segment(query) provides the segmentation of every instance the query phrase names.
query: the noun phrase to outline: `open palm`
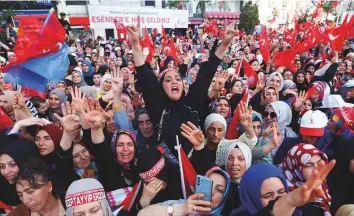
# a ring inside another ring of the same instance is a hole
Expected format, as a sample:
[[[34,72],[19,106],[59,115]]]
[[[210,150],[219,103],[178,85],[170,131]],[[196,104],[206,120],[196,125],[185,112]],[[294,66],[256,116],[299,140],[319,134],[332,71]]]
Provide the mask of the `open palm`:
[[[196,127],[193,123],[189,122],[186,123],[188,124],[182,124],[180,128],[181,128],[182,132],[181,133],[184,137],[188,139],[191,144],[193,144],[193,146],[198,146],[203,144],[204,142],[204,136],[201,130]]]

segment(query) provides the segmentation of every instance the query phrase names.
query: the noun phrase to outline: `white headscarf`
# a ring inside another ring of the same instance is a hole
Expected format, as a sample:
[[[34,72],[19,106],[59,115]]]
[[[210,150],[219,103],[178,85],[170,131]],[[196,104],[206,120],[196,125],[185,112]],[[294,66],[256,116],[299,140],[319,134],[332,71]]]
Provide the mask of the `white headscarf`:
[[[107,92],[108,91],[104,91],[103,85],[106,80],[108,79],[112,79],[112,78],[111,74],[104,74],[104,77],[103,75],[100,82],[100,86],[101,92],[102,94],[106,94]]]
[[[270,86],[270,82],[271,80],[274,76],[278,76],[280,78],[280,82],[281,82],[279,87],[278,90],[278,91],[282,90],[284,84],[284,80],[282,74],[281,74],[278,72],[275,72],[271,73],[267,79],[266,84],[266,86]]]
[[[219,166],[225,166],[226,170],[228,169],[227,167],[228,157],[231,152],[235,147],[239,148],[243,155],[245,159],[246,165],[246,170],[251,166],[252,160],[252,155],[251,150],[248,146],[248,145],[236,139],[234,140],[225,140],[219,144],[218,149],[216,155],[216,161],[215,163]],[[237,179],[231,179],[232,182],[238,184],[241,180],[241,178]]]

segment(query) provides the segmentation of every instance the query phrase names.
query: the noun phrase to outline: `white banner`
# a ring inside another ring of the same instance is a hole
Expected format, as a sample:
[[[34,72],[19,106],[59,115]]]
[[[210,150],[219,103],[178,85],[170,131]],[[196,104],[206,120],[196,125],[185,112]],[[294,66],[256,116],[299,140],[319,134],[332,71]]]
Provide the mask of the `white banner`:
[[[110,28],[115,28],[114,23],[114,18],[125,25],[133,24],[137,24],[137,16],[139,15],[141,19],[141,27],[154,28],[160,29],[163,25],[164,28],[188,28],[188,10],[180,10],[160,9],[144,7],[118,7],[95,5],[88,5],[90,24],[90,28],[101,28],[105,29]]]

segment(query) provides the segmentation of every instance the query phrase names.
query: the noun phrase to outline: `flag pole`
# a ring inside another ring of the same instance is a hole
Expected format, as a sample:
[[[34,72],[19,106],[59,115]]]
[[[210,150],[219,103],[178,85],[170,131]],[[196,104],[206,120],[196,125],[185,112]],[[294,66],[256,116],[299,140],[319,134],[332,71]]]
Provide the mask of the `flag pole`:
[[[184,178],[183,167],[181,157],[181,151],[180,153],[181,148],[181,144],[179,143],[179,139],[177,134],[176,137],[176,144],[175,148],[178,152],[178,156],[180,171],[181,179],[181,183],[183,195],[184,199],[187,199],[186,194],[186,190]]]

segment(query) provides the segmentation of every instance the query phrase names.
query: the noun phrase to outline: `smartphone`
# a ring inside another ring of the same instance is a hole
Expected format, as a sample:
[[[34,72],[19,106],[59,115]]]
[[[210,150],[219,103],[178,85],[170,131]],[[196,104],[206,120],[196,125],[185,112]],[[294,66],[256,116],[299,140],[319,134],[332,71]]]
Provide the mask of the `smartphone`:
[[[212,192],[213,182],[210,178],[204,177],[206,176],[197,175],[196,186],[196,193],[200,193],[204,194],[204,197],[201,199],[207,201],[211,201],[212,199]]]

